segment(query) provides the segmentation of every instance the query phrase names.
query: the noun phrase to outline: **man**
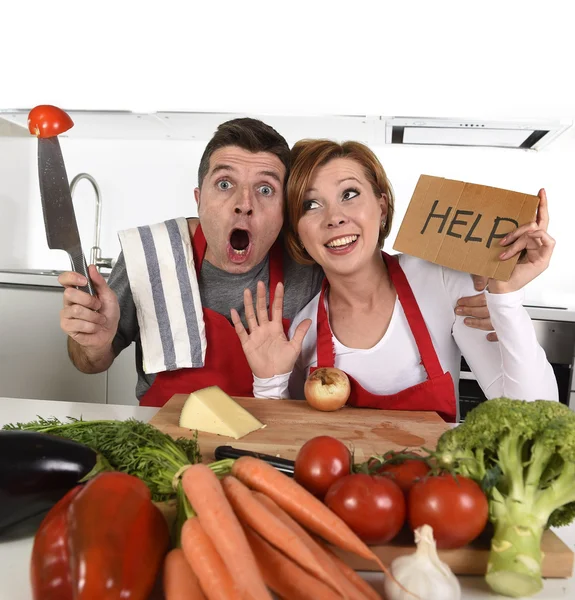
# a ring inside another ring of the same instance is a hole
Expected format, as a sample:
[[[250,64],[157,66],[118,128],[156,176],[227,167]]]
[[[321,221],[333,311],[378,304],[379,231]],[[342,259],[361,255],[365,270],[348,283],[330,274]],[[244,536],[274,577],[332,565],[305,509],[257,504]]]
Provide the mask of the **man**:
[[[158,374],[144,371],[140,327],[124,256],[122,252],[107,282],[91,265],[90,274],[96,293],[94,297],[75,288],[86,284],[85,277],[73,272],[63,273],[58,280],[65,288],[60,327],[68,334],[68,349],[71,360],[83,373],[97,373],[107,370],[121,351],[136,341],[137,397],[143,405],[161,406],[174,394],[217,384],[232,396],[252,396],[252,376],[237,335],[229,319],[231,307],[244,317],[243,290],[248,287],[255,295],[257,281],[262,280],[272,295],[277,281],[285,282],[284,317],[289,322],[319,291],[323,275],[318,266],[303,266],[295,263],[283,249],[280,234],[283,222],[285,183],[289,172],[290,150],[286,140],[269,126],[255,119],[244,118],[232,120],[220,125],[201,158],[198,174],[198,187],[194,190],[199,219],[188,219],[189,234],[193,247],[207,340],[207,349],[204,367],[166,370]],[[481,295],[461,300],[461,314],[476,317],[470,325],[487,330],[491,329],[485,304]]]

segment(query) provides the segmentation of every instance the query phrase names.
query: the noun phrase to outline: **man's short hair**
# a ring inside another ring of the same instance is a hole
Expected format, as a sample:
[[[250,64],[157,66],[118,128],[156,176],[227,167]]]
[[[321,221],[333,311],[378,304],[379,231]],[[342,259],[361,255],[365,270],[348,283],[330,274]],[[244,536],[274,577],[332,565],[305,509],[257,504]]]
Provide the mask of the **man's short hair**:
[[[209,170],[210,158],[215,151],[221,148],[229,146],[235,146],[253,153],[264,152],[271,153],[278,157],[286,169],[285,179],[286,183],[290,167],[290,149],[284,137],[270,126],[259,120],[251,118],[238,118],[223,123],[219,125],[214,135],[207,145],[200,161],[198,172],[198,185],[200,189]]]

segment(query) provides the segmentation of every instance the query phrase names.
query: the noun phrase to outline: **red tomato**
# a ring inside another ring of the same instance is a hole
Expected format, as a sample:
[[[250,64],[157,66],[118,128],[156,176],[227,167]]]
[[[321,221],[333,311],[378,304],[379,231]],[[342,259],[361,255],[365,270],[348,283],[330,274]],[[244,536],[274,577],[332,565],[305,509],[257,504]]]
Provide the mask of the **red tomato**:
[[[322,500],[330,487],[336,480],[350,473],[351,469],[351,455],[349,450],[341,441],[329,436],[318,436],[307,441],[301,448],[296,457],[294,471],[294,477],[296,481],[311,493]]]
[[[430,468],[424,460],[414,458],[412,459],[408,458],[400,463],[389,462],[382,465],[376,470],[377,474],[391,477],[400,488],[407,494],[415,482],[425,477],[429,473]],[[412,453],[406,453],[406,455],[417,456]]]
[[[471,542],[482,532],[486,525],[488,518],[488,500],[478,484],[472,480],[461,476],[455,477],[450,474],[443,474],[438,476],[431,476],[414,484],[409,493],[408,502],[408,521],[412,530],[426,524],[432,527],[435,540],[438,548],[459,548]]]
[[[60,108],[50,105],[39,105],[31,110],[28,117],[28,127],[31,134],[41,138],[50,138],[61,134],[73,127],[74,123],[68,114]]]
[[[325,504],[336,514],[365,542],[369,544],[376,544],[385,543],[393,539],[401,529],[405,521],[406,511],[405,497],[400,488],[390,478],[363,474],[352,474],[341,478],[332,485],[325,498]]]

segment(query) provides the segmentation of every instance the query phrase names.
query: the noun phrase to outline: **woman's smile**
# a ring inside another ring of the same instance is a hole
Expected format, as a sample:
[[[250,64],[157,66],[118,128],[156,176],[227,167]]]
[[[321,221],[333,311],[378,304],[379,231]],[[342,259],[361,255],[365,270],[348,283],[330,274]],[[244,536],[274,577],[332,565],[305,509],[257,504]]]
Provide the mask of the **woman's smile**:
[[[351,253],[355,247],[360,236],[357,234],[353,234],[349,235],[340,236],[331,239],[324,245],[332,255],[333,254],[338,255]]]

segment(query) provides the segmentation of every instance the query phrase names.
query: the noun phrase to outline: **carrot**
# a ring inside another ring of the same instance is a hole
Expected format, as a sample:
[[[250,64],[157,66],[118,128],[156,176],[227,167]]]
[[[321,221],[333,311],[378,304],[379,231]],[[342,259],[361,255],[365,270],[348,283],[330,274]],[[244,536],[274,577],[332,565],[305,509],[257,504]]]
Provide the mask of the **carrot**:
[[[235,585],[243,596],[257,600],[271,600],[271,595],[267,589],[243,530],[224,493],[219,480],[210,468],[201,463],[190,466],[182,476],[183,489],[194,510],[197,514],[202,528],[213,543]],[[209,592],[200,580],[205,593]]]
[[[252,492],[255,498],[288,527],[301,539],[314,555],[327,573],[331,576],[333,580],[344,593],[349,600],[356,600],[379,599],[379,597],[370,587],[371,593],[366,594],[363,585],[361,588],[347,578],[336,565],[334,561],[324,548],[270,498],[260,492]],[[366,584],[360,576],[361,581]]]
[[[165,600],[206,600],[206,597],[201,588],[199,581],[187,560],[183,551],[179,548],[173,548],[167,555],[164,562],[163,584]]]
[[[221,481],[224,492],[234,511],[242,524],[246,524],[267,541],[311,574],[340,594],[340,589],[333,581],[308,547],[291,528],[286,525],[257,500],[249,489],[235,477],[227,476]]]
[[[240,600],[241,596],[214,545],[204,530],[198,518],[194,517],[185,520],[181,533],[181,544],[186,560],[197,577],[202,590],[208,600]]]
[[[296,564],[250,528],[246,526],[245,533],[257,559],[267,585],[281,597],[287,600],[340,600],[341,597],[330,588]]]
[[[318,542],[331,557],[337,567],[347,579],[356,585],[360,589],[361,589],[366,597],[372,600],[379,600],[380,598],[379,594],[352,568],[338,556],[320,540]]]
[[[350,551],[368,560],[374,561],[384,573],[389,574],[388,570],[382,562],[356,534],[336,515],[319,500],[293,480],[260,459],[248,456],[243,456],[236,460],[232,467],[232,474],[251,488],[264,493],[272,499],[301,525],[317,534],[337,547]]]

